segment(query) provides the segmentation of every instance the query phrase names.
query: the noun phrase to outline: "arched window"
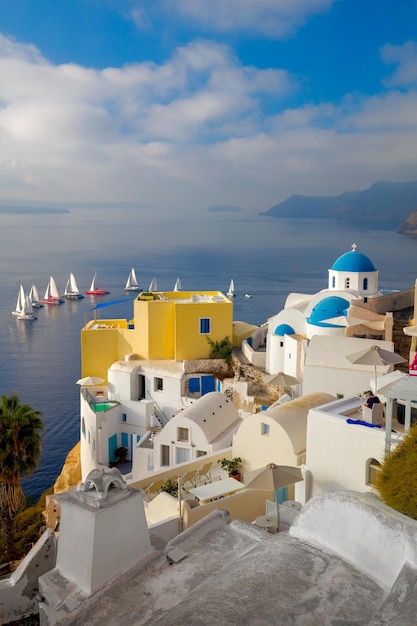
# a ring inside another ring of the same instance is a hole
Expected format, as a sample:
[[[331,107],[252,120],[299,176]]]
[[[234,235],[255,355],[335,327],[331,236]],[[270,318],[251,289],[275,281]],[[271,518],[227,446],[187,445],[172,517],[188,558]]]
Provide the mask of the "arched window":
[[[368,279],[366,276],[363,280],[363,290],[367,290],[368,288]]]
[[[381,465],[379,461],[373,458],[368,459],[366,467],[366,484],[371,486],[375,486],[379,472],[381,471]]]
[[[350,279],[348,276],[345,280],[345,287],[347,290],[350,286]]]

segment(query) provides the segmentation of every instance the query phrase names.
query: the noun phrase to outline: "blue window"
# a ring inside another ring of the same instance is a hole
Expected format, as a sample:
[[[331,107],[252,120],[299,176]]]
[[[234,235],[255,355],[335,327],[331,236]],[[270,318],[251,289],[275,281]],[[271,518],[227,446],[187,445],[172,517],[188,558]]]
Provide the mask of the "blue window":
[[[200,318],[200,334],[209,334],[211,331],[211,319],[209,318]]]
[[[270,433],[270,425],[265,423],[261,423],[261,434],[264,435],[269,435]]]
[[[127,421],[127,417],[126,413],[122,413],[121,416],[121,420],[122,422],[126,422]]]

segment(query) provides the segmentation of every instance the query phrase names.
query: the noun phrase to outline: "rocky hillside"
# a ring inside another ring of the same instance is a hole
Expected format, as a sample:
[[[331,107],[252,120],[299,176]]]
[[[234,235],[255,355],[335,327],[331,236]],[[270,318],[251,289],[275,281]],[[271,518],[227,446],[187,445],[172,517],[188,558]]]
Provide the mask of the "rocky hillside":
[[[405,234],[417,235],[417,210],[412,212],[409,216],[401,225],[398,232]]]

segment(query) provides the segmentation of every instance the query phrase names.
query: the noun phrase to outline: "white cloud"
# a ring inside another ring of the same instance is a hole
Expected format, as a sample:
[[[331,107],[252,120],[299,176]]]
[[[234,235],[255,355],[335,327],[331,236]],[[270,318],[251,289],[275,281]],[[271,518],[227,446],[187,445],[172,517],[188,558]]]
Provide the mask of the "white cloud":
[[[390,64],[394,64],[398,66],[396,70],[384,83],[388,86],[408,86],[417,84],[417,43],[413,41],[409,41],[400,46],[396,46],[388,44],[382,48],[381,55],[385,63]]]
[[[166,0],[156,0],[151,4],[141,0],[136,0],[132,14],[132,18],[141,28],[145,12],[148,20],[152,20],[152,16],[163,12],[172,19],[192,22],[205,32],[229,32],[244,31],[273,38],[284,38],[292,34],[305,23],[308,17],[328,11],[336,0]]]
[[[417,170],[417,95],[412,91],[387,88],[384,94],[372,97],[348,96],[338,105],[331,104],[284,107],[283,103],[299,87],[296,79],[283,69],[261,69],[242,65],[226,46],[200,40],[180,48],[163,63],[140,63],[118,68],[94,70],[75,65],[53,65],[34,48],[0,36],[0,196],[39,200],[110,201],[132,200],[175,210],[200,209],[215,203],[231,204],[262,211],[293,193],[339,193],[350,188],[363,188],[378,180],[412,180]],[[411,63],[413,46],[384,52],[403,67]]]

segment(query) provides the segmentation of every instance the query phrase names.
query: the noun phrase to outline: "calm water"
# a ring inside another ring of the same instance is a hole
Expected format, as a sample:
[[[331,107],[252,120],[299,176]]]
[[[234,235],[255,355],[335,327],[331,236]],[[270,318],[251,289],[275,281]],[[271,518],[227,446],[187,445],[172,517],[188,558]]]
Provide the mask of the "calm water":
[[[260,324],[283,307],[290,291],[313,293],[327,287],[327,271],[339,255],[349,250],[353,242],[372,259],[379,272],[379,286],[387,290],[411,288],[417,276],[417,238],[406,237],[390,231],[372,230],[329,221],[274,219],[270,218],[203,214],[189,219],[157,218],[144,212],[100,210],[75,210],[68,214],[50,216],[0,215],[0,265],[2,294],[0,300],[0,394],[17,391],[22,401],[30,403],[44,414],[43,454],[39,468],[30,481],[25,481],[25,492],[36,497],[54,482],[69,451],[79,438],[79,387],[74,383],[80,376],[80,329],[91,316],[94,303],[126,298],[126,302],[103,309],[99,316],[131,318],[133,305],[123,289],[130,267],[135,267],[140,285],[147,288],[153,276],[157,277],[159,290],[171,290],[178,275],[185,290],[227,290],[230,278],[234,277],[237,295],[234,299],[234,319]],[[20,282],[28,292],[32,281],[36,284],[42,297],[51,273],[62,293],[70,270],[75,273],[80,290],[87,291],[95,270],[98,274],[97,284],[109,290],[112,294],[98,299],[87,296],[82,300],[38,310],[36,322],[25,323],[12,316]],[[251,293],[252,299],[244,298],[245,291]]]

